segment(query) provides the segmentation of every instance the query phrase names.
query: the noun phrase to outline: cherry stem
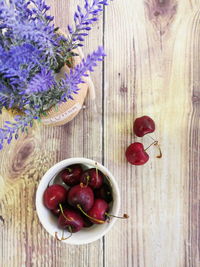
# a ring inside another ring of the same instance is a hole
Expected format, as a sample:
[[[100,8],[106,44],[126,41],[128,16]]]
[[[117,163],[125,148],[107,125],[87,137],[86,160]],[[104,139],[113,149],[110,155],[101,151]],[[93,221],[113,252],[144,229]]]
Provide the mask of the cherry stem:
[[[156,141],[152,136],[148,135],[147,135],[151,140]]]
[[[71,226],[68,226],[68,231],[69,229],[70,235],[68,237],[64,238],[64,230],[63,233],[62,240],[66,240],[70,238],[72,235],[72,230]]]
[[[61,204],[59,204],[60,209],[63,216],[67,221],[71,221],[71,219],[67,218],[65,214],[64,213],[63,208]]]
[[[158,141],[154,141],[154,142],[150,144],[147,148],[144,149],[145,151],[149,149],[152,145],[158,145]]]
[[[71,174],[72,170],[71,168],[70,168],[66,168],[66,170],[68,170]]]
[[[86,184],[86,188],[87,187],[89,183],[90,177],[91,176],[87,175],[86,180],[87,180]]]
[[[162,158],[162,152],[159,144],[158,141],[157,141],[152,137],[148,135],[148,137],[152,139],[154,142],[145,149],[145,151],[153,145],[157,146],[157,147],[159,151],[159,155],[156,156],[156,158]]]
[[[105,214],[106,216],[110,218],[111,217],[113,217],[121,219],[128,219],[129,217],[129,215],[125,214],[124,213],[123,217],[121,216],[117,216],[106,213]]]
[[[105,223],[105,221],[101,220],[99,220],[90,216],[84,211],[80,205],[81,204],[77,204],[77,208],[87,217],[92,220],[97,222],[101,224]]]
[[[98,170],[96,166],[96,174],[98,177]]]
[[[159,151],[159,155],[156,156],[156,158],[162,158],[162,152],[159,144],[158,143],[154,145],[158,146],[157,147]]]
[[[69,239],[72,235],[72,230],[71,226],[68,227],[70,234],[69,236],[65,238],[64,235],[64,230],[63,230],[62,235],[61,239],[60,237],[59,239],[58,234],[59,233],[55,232],[55,238],[59,241],[61,241]]]
[[[86,177],[86,184],[85,184],[81,182],[80,184],[81,188],[87,187],[89,183],[90,177],[88,174]]]

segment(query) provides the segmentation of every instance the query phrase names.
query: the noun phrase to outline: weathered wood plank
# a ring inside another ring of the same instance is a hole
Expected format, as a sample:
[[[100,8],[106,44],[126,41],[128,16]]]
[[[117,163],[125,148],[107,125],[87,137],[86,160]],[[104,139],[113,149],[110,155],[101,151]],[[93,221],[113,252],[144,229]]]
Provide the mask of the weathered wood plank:
[[[105,115],[105,165],[109,167],[115,175],[120,185],[122,196],[122,212],[127,211],[131,217],[128,222],[120,221],[113,231],[106,236],[105,255],[105,266],[161,266],[199,266],[199,253],[198,249],[199,239],[198,225],[199,219],[199,156],[198,152],[199,106],[195,104],[191,105],[192,94],[190,86],[195,74],[197,85],[195,93],[198,104],[199,73],[198,55],[199,37],[199,21],[196,17],[200,4],[194,1],[154,1],[126,1],[126,5],[120,0],[106,16],[105,40],[106,50],[109,51],[105,67],[105,99],[104,103]],[[128,165],[124,157],[124,152],[127,146],[134,140],[141,141],[148,145],[151,141],[146,137],[141,139],[133,137],[132,124],[134,118],[144,114],[150,115],[155,119],[157,127],[156,135],[161,144],[163,152],[163,159],[155,159],[155,151],[150,152],[151,157],[149,163],[142,167],[136,167]],[[195,59],[196,64],[192,63]]]
[[[189,63],[189,67],[191,75],[189,77],[190,101],[191,107],[189,121],[189,138],[188,142],[189,148],[189,173],[188,177],[189,177],[188,187],[189,191],[188,204],[189,208],[188,219],[188,236],[187,240],[185,244],[186,256],[186,262],[188,266],[198,266],[200,263],[200,234],[199,230],[200,220],[200,203],[199,199],[200,193],[200,141],[199,137],[200,123],[200,69],[200,53],[199,55],[200,47],[200,14],[199,9],[195,9],[190,19],[190,25],[191,29],[188,33],[191,39],[191,41],[188,46],[188,54],[193,55]]]

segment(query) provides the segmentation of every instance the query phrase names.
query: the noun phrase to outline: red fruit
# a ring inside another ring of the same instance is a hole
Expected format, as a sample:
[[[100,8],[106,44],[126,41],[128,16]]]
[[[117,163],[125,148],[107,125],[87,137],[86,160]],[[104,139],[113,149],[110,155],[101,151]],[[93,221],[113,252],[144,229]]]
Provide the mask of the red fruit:
[[[74,233],[80,231],[84,225],[84,222],[81,216],[78,211],[77,211],[70,209],[64,209],[63,213],[61,213],[58,219],[58,226],[65,229],[68,229],[69,231]],[[70,229],[71,226],[71,231]]]
[[[108,184],[104,183],[101,187],[101,188],[94,190],[94,192],[95,198],[99,198],[103,199],[108,203],[110,203],[112,200],[112,195],[110,186]]]
[[[84,184],[89,185],[91,188],[96,189],[101,187],[103,183],[103,180],[104,176],[98,169],[92,168],[90,169],[85,171],[82,175],[80,181],[81,182]]]
[[[84,211],[88,211],[93,206],[94,200],[94,194],[92,190],[89,186],[79,185],[74,185],[69,191],[67,200],[69,205],[73,206],[73,207],[77,208],[77,204],[78,206],[79,204]]]
[[[134,142],[136,143],[132,143],[127,149],[125,154],[128,162],[132,164],[133,165],[142,165],[146,163],[149,159],[149,156],[144,149],[143,144],[138,142]]]
[[[80,183],[80,178],[83,172],[83,170],[81,166],[82,165],[77,164],[73,164],[75,165],[72,165],[63,170],[60,174],[60,176],[64,183],[68,185],[68,186],[72,186]]]
[[[145,135],[149,133],[151,133],[155,131],[155,125],[154,121],[149,117],[147,116],[143,116],[139,118],[138,118],[134,121],[133,128],[134,133],[139,137],[143,137]]]
[[[67,199],[67,191],[63,186],[56,184],[49,186],[45,191],[43,196],[44,204],[48,209],[52,210],[57,208],[57,207],[60,203],[64,203]]]
[[[103,221],[107,220],[106,219],[106,213],[109,209],[109,207],[106,201],[102,199],[95,199],[94,202],[94,204],[90,210],[89,210],[87,214],[91,217],[98,220]],[[95,220],[93,220],[90,218],[91,221],[96,224],[99,224],[99,222]]]

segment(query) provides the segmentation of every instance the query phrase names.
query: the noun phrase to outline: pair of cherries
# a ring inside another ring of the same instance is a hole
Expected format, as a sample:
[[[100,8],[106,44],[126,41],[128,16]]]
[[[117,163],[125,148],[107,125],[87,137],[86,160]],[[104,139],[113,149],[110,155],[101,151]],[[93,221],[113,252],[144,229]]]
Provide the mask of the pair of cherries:
[[[127,148],[125,153],[127,161],[133,165],[142,165],[146,163],[149,159],[149,155],[146,151],[152,144],[156,145],[159,149],[160,154],[156,157],[161,158],[162,154],[159,146],[158,141],[154,141],[150,146],[145,149],[144,148],[143,144],[139,142],[135,142],[133,143]],[[147,134],[151,133],[155,131],[155,122],[148,116],[143,116],[136,119],[133,124],[133,130],[136,136],[141,137],[142,137]]]
[[[100,224],[104,223],[109,220],[112,215],[108,215],[109,208],[109,204],[112,200],[112,191],[110,185],[106,184],[106,179],[102,172],[95,168],[88,169],[84,171],[80,164],[76,164],[70,166],[62,171],[59,176],[66,186],[58,184],[49,185],[46,189],[43,196],[44,204],[52,213],[58,217],[58,225],[60,228],[68,230],[71,234],[80,231],[84,227],[89,227],[95,224]],[[67,239],[63,237],[59,239],[56,233],[56,238],[60,240],[64,240]]]

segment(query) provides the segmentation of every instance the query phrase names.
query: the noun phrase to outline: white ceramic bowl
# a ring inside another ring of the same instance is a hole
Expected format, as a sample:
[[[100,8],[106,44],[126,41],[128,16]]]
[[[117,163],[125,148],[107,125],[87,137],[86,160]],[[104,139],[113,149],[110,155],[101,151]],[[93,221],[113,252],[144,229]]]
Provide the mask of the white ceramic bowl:
[[[63,230],[57,227],[57,218],[44,206],[43,201],[43,196],[44,192],[48,185],[48,184],[53,177],[56,177],[59,172],[68,166],[74,164],[82,164],[90,168],[94,168],[94,167],[98,168],[101,172],[107,176],[111,185],[112,189],[113,202],[109,212],[111,214],[118,215],[120,206],[120,198],[119,189],[115,179],[112,174],[108,170],[108,169],[103,166],[99,163],[95,161],[89,159],[83,158],[69,158],[58,163],[51,167],[42,178],[39,184],[36,194],[36,208],[39,219],[41,223],[48,233],[55,237],[55,233],[56,231],[61,238]],[[82,244],[86,244],[95,241],[105,235],[112,227],[116,220],[116,218],[111,218],[110,223],[98,224],[94,225],[88,228],[84,228],[80,231],[76,233],[73,233],[69,239],[62,241],[68,244],[78,245]],[[70,235],[66,230],[65,236]]]

